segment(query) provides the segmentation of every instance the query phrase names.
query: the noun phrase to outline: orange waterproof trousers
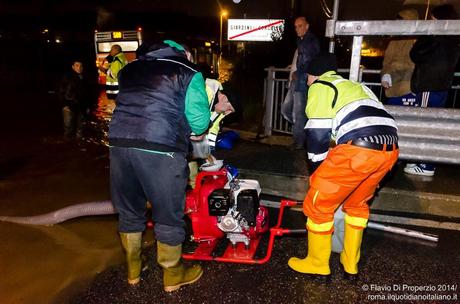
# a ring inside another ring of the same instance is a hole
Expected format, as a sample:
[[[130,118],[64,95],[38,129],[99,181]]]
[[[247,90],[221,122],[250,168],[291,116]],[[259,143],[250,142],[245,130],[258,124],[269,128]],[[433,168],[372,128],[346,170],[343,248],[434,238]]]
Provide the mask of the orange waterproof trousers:
[[[372,198],[379,183],[391,169],[397,160],[399,153],[398,149],[391,151],[380,151],[347,144],[340,144],[330,150],[326,158],[310,178],[310,186],[303,204],[304,214],[308,217],[307,224],[307,229],[312,232],[320,234],[329,234],[333,232],[333,220],[336,209],[342,204],[346,223],[360,229],[365,228],[369,217],[369,206],[367,202]]]

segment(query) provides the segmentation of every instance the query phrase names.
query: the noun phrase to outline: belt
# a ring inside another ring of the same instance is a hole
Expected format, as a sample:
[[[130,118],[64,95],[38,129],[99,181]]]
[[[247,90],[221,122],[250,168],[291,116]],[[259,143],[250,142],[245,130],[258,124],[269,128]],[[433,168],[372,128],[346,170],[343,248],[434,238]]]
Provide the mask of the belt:
[[[385,151],[392,151],[398,149],[398,145],[397,143],[386,145],[388,144],[383,144],[375,143],[359,139],[354,139],[356,140],[349,141],[347,144],[370,149],[374,150]]]

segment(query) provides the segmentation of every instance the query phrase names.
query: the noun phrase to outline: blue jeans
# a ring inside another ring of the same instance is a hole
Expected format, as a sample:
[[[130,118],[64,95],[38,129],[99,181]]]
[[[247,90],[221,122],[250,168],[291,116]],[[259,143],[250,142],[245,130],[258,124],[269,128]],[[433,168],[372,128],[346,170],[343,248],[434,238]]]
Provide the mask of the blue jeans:
[[[306,101],[306,92],[300,91],[295,91],[293,95],[294,99],[293,108],[294,121],[293,124],[293,129],[294,143],[298,146],[306,147],[306,137],[304,128],[307,121],[306,113],[305,112],[307,99]]]
[[[147,219],[146,212],[146,201],[150,202],[152,206],[152,218],[155,224],[154,229],[156,239],[161,242],[173,246],[181,244],[185,239],[185,224],[184,220],[185,196],[189,171],[185,153],[167,153],[120,147],[110,147],[110,174],[112,202],[119,214],[119,231],[126,233],[139,232],[144,231]]]
[[[69,107],[70,106],[66,106],[62,108],[63,119],[64,131],[64,135],[65,137],[69,137],[76,136],[77,138],[81,138],[82,136],[83,124],[83,116],[79,110],[74,110]]]
[[[293,124],[294,118],[293,107],[294,99],[293,95],[294,93],[294,87],[292,83],[291,84],[284,99],[282,104],[281,105],[281,113],[284,118],[290,123]]]
[[[292,127],[294,141],[295,145],[299,147],[306,147],[306,138],[304,129],[307,119],[305,112],[306,104],[306,92],[298,91],[294,91],[294,87],[291,83],[291,85],[281,107],[281,112],[284,118],[294,125]]]

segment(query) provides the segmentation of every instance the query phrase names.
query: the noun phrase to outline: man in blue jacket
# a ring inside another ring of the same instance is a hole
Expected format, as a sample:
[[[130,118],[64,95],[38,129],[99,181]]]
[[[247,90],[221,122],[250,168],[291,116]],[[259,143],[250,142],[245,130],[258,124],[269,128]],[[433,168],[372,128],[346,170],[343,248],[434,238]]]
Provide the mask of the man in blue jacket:
[[[314,57],[320,53],[320,46],[318,40],[314,34],[309,31],[309,24],[305,17],[298,17],[295,21],[295,29],[298,37],[297,42],[297,52],[298,52],[296,64],[297,69],[294,73],[292,78],[295,83],[295,87],[293,97],[294,101],[293,108],[294,117],[293,118],[293,126],[294,148],[297,150],[306,148],[305,133],[304,129],[307,119],[305,115],[305,110],[307,99],[307,68]]]
[[[182,244],[185,238],[184,219],[185,194],[188,177],[188,169],[186,157],[190,148],[190,134],[194,133],[196,138],[207,131],[210,119],[209,105],[203,77],[192,63],[187,60],[184,47],[171,40],[156,43],[144,43],[137,51],[137,60],[127,65],[121,72],[119,79],[120,90],[109,129],[111,192],[113,203],[119,213],[119,230],[122,244],[126,252],[128,268],[128,283],[134,285],[139,283],[141,268],[141,243],[146,221],[146,201],[152,205],[152,218],[155,223],[154,231],[157,241],[157,261],[164,271],[163,278],[164,290],[168,292],[175,291],[183,285],[192,283],[198,280],[204,271],[197,265],[186,269],[181,262]]]
[[[415,68],[411,80],[411,91],[416,94],[416,98],[414,106],[419,107],[445,108],[447,101],[448,91],[451,87],[457,63],[460,57],[460,36],[420,36],[413,46],[410,52],[410,58],[414,62]],[[445,4],[436,7],[431,11],[431,20],[452,20],[459,18],[453,5]],[[425,176],[433,176],[435,173],[435,165],[430,163],[408,163],[404,169],[404,173]]]

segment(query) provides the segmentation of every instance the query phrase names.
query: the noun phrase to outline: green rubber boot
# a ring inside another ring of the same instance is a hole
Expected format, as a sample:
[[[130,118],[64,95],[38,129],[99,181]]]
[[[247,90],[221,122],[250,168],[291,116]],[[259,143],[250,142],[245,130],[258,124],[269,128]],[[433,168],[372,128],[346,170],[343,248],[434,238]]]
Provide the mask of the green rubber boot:
[[[198,264],[186,269],[181,260],[182,250],[182,245],[172,246],[157,241],[157,262],[163,269],[163,276],[164,290],[167,292],[172,292],[178,290],[181,286],[194,283],[202,276],[203,272],[202,268]]]
[[[141,259],[142,232],[130,233],[123,233],[119,232],[122,244],[126,254],[126,259],[128,270],[128,284],[133,285],[137,285],[140,281],[141,265],[142,264]]]

